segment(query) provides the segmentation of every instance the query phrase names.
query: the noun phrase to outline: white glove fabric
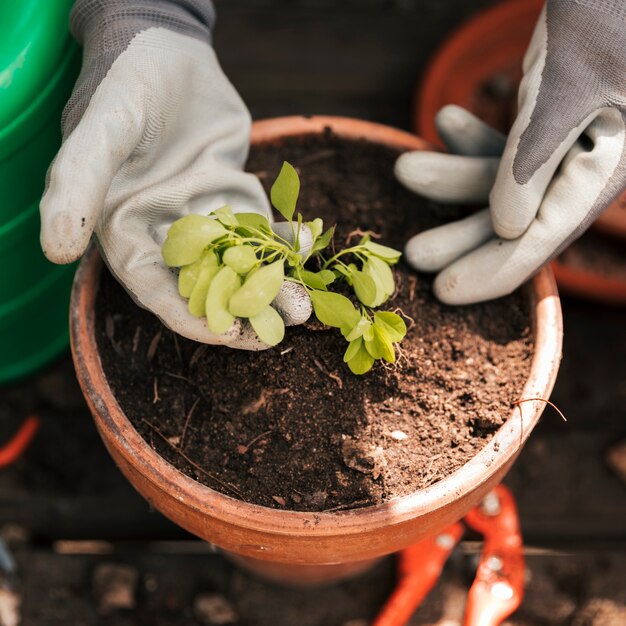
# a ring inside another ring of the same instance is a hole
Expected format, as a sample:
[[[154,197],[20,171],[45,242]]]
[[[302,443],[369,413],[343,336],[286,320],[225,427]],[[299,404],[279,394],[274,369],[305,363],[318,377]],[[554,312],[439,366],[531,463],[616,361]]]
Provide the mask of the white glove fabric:
[[[524,62],[524,75],[518,98],[519,113],[507,140],[458,106],[444,107],[437,117],[438,130],[452,154],[421,152],[403,154],[396,163],[396,177],[411,190],[438,201],[454,203],[489,203],[489,208],[466,219],[414,236],[406,246],[407,261],[420,271],[439,272],[433,287],[438,298],[447,304],[464,304],[497,298],[513,291],[581,234],[626,186],[626,6],[622,0],[548,0],[539,20]]]
[[[64,142],[50,169],[47,189],[41,203],[41,245],[47,257],[55,263],[68,263],[80,257],[94,232],[104,259],[111,271],[139,305],[153,312],[172,330],[193,340],[245,349],[265,348],[249,325],[237,321],[228,333],[218,336],[208,331],[205,320],[192,316],[178,293],[176,274],[164,265],[160,248],[173,221],[191,212],[206,214],[228,203],[235,212],[258,212],[272,219],[268,201],[257,177],[242,172],[249,146],[250,117],[246,107],[222,71],[209,41],[209,29],[191,19],[188,11],[161,0],[153,14],[146,16],[147,2],[126,2],[122,0],[82,2],[83,15],[76,16],[86,48],[83,69],[74,95],[64,114]],[[312,311],[306,291],[286,282],[274,304],[288,324],[303,323]],[[130,35],[122,50],[101,35],[103,28],[118,37],[120,26],[118,17]],[[144,10],[129,23],[126,17],[127,4]],[[102,5],[106,10],[84,16],[85,6]],[[114,58],[107,69],[101,66]],[[209,15],[211,5],[204,1]]]

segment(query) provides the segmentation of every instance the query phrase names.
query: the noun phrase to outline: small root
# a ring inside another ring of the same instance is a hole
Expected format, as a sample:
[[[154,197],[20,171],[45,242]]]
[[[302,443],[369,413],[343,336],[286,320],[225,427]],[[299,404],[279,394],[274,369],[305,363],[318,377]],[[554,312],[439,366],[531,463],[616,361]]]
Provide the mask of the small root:
[[[554,403],[547,399],[539,397],[533,397],[527,398],[520,399],[512,403],[518,407],[521,415],[521,404],[527,402],[533,401],[537,401],[544,402],[555,410],[559,415],[563,421],[567,422],[567,419],[563,413]]]
[[[134,355],[137,351],[139,344],[142,331],[142,327],[141,326],[137,326],[137,327],[134,334],[132,342],[132,352]]]
[[[372,231],[364,231],[358,228],[349,233],[346,237],[346,245],[349,246],[353,238],[358,237],[363,237],[369,235],[373,239],[381,239],[381,235]]]
[[[329,378],[335,381],[340,389],[343,389],[343,381],[338,375],[327,370],[317,358],[314,358],[313,360],[316,367],[325,375]]]
[[[216,476],[203,468],[191,459],[178,447],[171,442],[169,438],[164,435],[156,426],[144,418],[142,418],[142,422],[144,423],[166,443],[170,447],[190,465],[195,469],[215,482],[241,499],[244,499],[243,494],[234,486],[221,480]]]
[[[175,347],[179,361],[182,366],[184,362],[182,354],[178,339],[177,333],[173,333],[173,336]]]
[[[154,336],[150,342],[146,355],[146,357],[149,362],[152,361],[156,354],[158,347],[162,334],[162,330],[159,330]]]
[[[190,367],[193,367],[202,356],[206,353],[207,349],[208,349],[206,345],[202,345],[196,349],[190,359],[189,364]]]
[[[300,159],[298,165],[299,169],[303,166],[310,165],[322,161],[327,160],[336,156],[336,151],[333,149],[324,149],[310,154],[301,158]]]
[[[184,447],[187,430],[189,426],[191,419],[196,408],[201,399],[199,396],[194,402],[186,417],[186,418],[180,439],[180,448],[184,450]]]
[[[195,386],[194,382],[188,378],[182,375],[177,374],[170,372],[165,372],[165,375],[169,376],[169,377],[184,381],[193,386]]]
[[[273,430],[269,430],[262,433],[252,439],[251,441],[244,445],[240,445],[238,448],[238,452],[241,454],[247,453],[250,449],[250,448],[260,441],[265,437],[273,432]]]
[[[332,512],[336,512],[344,510],[348,510],[356,508],[370,503],[370,499],[364,499],[356,501],[349,503],[342,504],[330,508],[324,509],[321,511],[325,513]]]
[[[550,406],[559,414],[563,421],[567,422],[567,419],[561,410],[553,403],[551,401],[544,398],[536,397],[529,398],[524,398],[513,402],[513,405],[517,406],[519,411],[520,419],[520,446],[523,441],[523,415],[521,405],[523,403],[533,401],[538,401],[543,402]]]
[[[417,278],[415,276],[411,275],[408,279],[409,283],[409,302],[413,302],[415,298],[415,294],[417,282]]]
[[[155,404],[160,401],[160,399],[158,391],[158,379],[159,378],[155,377],[153,383],[153,399],[152,403]]]

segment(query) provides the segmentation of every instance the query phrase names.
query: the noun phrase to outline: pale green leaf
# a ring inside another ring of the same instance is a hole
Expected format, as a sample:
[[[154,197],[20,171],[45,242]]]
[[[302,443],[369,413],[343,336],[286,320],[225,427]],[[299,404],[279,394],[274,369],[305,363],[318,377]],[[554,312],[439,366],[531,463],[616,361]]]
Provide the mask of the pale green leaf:
[[[333,292],[313,291],[310,296],[317,319],[324,324],[333,327],[340,328],[344,335],[348,334],[351,330],[359,321],[360,315],[350,300],[344,296]]]
[[[222,334],[228,331],[236,319],[228,310],[227,306],[231,295],[241,286],[241,279],[237,273],[229,266],[223,266],[214,277],[209,286],[205,302],[205,312],[207,319],[207,325],[210,330],[217,334]]]
[[[375,325],[373,328],[373,335],[371,339],[365,341],[365,348],[372,357],[376,359],[383,359],[391,363],[395,362],[395,353],[393,345],[385,330],[380,327]]]
[[[351,275],[352,285],[358,299],[367,306],[375,306],[377,291],[375,282],[372,278],[363,272],[358,270],[352,272]]]
[[[284,321],[279,314],[273,307],[268,305],[257,315],[250,317],[250,323],[261,341],[262,341],[270,346],[274,346],[281,342],[284,337],[285,331]]]
[[[356,353],[347,363],[352,372],[357,375],[361,375],[370,370],[373,365],[375,360],[368,352],[365,348],[364,344],[361,345]]]
[[[249,229],[259,230],[266,233],[270,233],[271,229],[269,221],[266,216],[256,213],[245,212],[241,213],[237,213],[236,216],[238,223],[237,232],[244,232],[244,234],[250,234]]]
[[[249,245],[240,245],[236,246],[232,246],[225,251],[222,258],[223,262],[239,274],[244,275],[248,273],[258,262],[257,256],[253,247]]]
[[[210,217],[193,214],[189,214],[174,222],[168,231],[167,237],[162,248],[162,256],[167,266],[178,267],[188,265],[198,260],[206,246],[211,242],[227,233],[223,225]]]
[[[325,285],[329,285],[333,283],[336,278],[335,273],[330,270],[324,269],[326,270],[320,270],[317,274],[320,278],[325,284]]]
[[[393,294],[395,290],[395,283],[393,273],[389,265],[383,260],[377,257],[371,257],[365,264],[364,271],[372,277],[376,282],[381,284],[385,294],[389,296]]]
[[[399,251],[389,247],[376,243],[372,241],[367,241],[363,244],[364,247],[375,255],[387,261],[391,264],[395,264],[400,258],[402,253]]]
[[[392,342],[399,342],[405,337],[407,329],[404,320],[398,315],[392,312],[384,311],[379,311],[374,314],[374,324],[384,329]]]
[[[291,221],[293,217],[295,210],[300,188],[300,181],[297,173],[291,164],[285,161],[282,166],[281,170],[271,189],[271,201],[273,205],[286,220]]]
[[[376,307],[385,302],[395,289],[395,285],[392,270],[386,262],[378,257],[372,256],[366,262],[363,268],[363,272],[372,278],[376,287],[376,297],[370,306]]]
[[[190,313],[197,317],[203,317],[205,314],[205,307],[208,290],[212,280],[219,270],[219,267],[215,265],[203,268],[200,272],[196,283],[190,295],[188,306]]]
[[[225,205],[211,213],[217,218],[219,222],[226,226],[236,227],[239,223],[237,218],[233,212],[229,205]]]
[[[346,363],[355,357],[357,353],[360,349],[364,340],[360,336],[354,340],[350,341],[350,343],[344,354],[344,358],[343,359]]]
[[[361,337],[371,328],[372,324],[370,320],[366,317],[362,317],[358,322],[346,336],[347,341],[351,342]]]
[[[181,268],[178,279],[178,285],[179,293],[182,297],[189,298],[198,279],[200,272],[204,267],[217,266],[218,262],[216,254],[211,251],[205,251],[199,259],[193,263]]]
[[[301,232],[303,221],[302,214],[298,212],[297,218],[297,222],[295,228],[296,235],[295,237],[295,241],[293,245],[294,249],[296,252],[300,251],[301,246],[300,245],[300,240]],[[293,228],[293,222],[292,225]]]
[[[349,282],[351,272],[342,265],[336,265],[334,266],[333,267],[333,273],[338,277],[344,276],[348,281]]]
[[[317,218],[312,221],[306,223],[309,228],[311,232],[313,241],[314,241],[322,234],[323,230],[323,219]]]
[[[298,273],[294,275],[299,277],[306,285],[314,289],[325,291],[327,290],[326,282],[319,276],[319,272],[313,272],[306,270],[302,270]]]
[[[253,273],[249,274],[244,283],[231,297],[228,306],[230,312],[237,317],[247,318],[257,315],[275,299],[282,285],[284,278],[284,261],[280,260],[259,268]]]
[[[327,230],[324,234],[320,235],[314,242],[312,247],[311,254],[318,252],[326,248],[330,243],[334,235],[335,227],[333,226]]]

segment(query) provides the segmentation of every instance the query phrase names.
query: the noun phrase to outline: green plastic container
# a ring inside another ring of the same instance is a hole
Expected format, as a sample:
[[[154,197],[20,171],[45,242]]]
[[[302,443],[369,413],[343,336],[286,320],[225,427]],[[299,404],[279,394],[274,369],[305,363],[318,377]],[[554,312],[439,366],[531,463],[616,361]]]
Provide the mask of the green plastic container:
[[[61,143],[60,120],[62,109],[70,94],[80,67],[80,50],[69,34],[69,14],[74,0],[21,0],[17,2],[0,2],[0,384],[28,375],[68,347],[68,305],[74,266],[56,266],[45,259],[39,245],[40,224],[38,206],[44,188],[46,171]]]

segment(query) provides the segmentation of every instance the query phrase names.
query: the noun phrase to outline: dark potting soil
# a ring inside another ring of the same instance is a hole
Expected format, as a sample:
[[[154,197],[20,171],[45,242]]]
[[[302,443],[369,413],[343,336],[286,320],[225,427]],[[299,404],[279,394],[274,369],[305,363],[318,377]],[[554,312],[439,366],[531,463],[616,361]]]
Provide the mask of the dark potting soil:
[[[357,507],[379,503],[432,484],[461,466],[482,448],[511,413],[512,403],[519,398],[529,371],[532,346],[528,308],[520,292],[494,302],[464,307],[447,307],[436,301],[431,292],[431,277],[415,274],[400,263],[395,274],[399,288],[386,307],[403,311],[410,323],[396,366],[377,365],[366,376],[353,376],[342,360],[346,342],[337,331],[312,323],[288,329],[283,343],[268,351],[252,353],[198,344],[170,333],[152,314],[138,308],[109,274],[104,272],[96,305],[96,329],[103,367],[121,407],[145,440],[180,471],[230,496],[271,507],[315,511]],[[293,139],[253,149],[247,166],[269,187],[285,159],[299,168],[302,182],[299,208],[307,219],[322,217],[327,225],[338,223],[337,242],[343,242],[357,226],[381,234],[381,242],[401,248],[409,235],[465,214],[462,208],[437,206],[406,191],[395,182],[391,170],[398,152],[365,142],[345,141],[330,134]]]

